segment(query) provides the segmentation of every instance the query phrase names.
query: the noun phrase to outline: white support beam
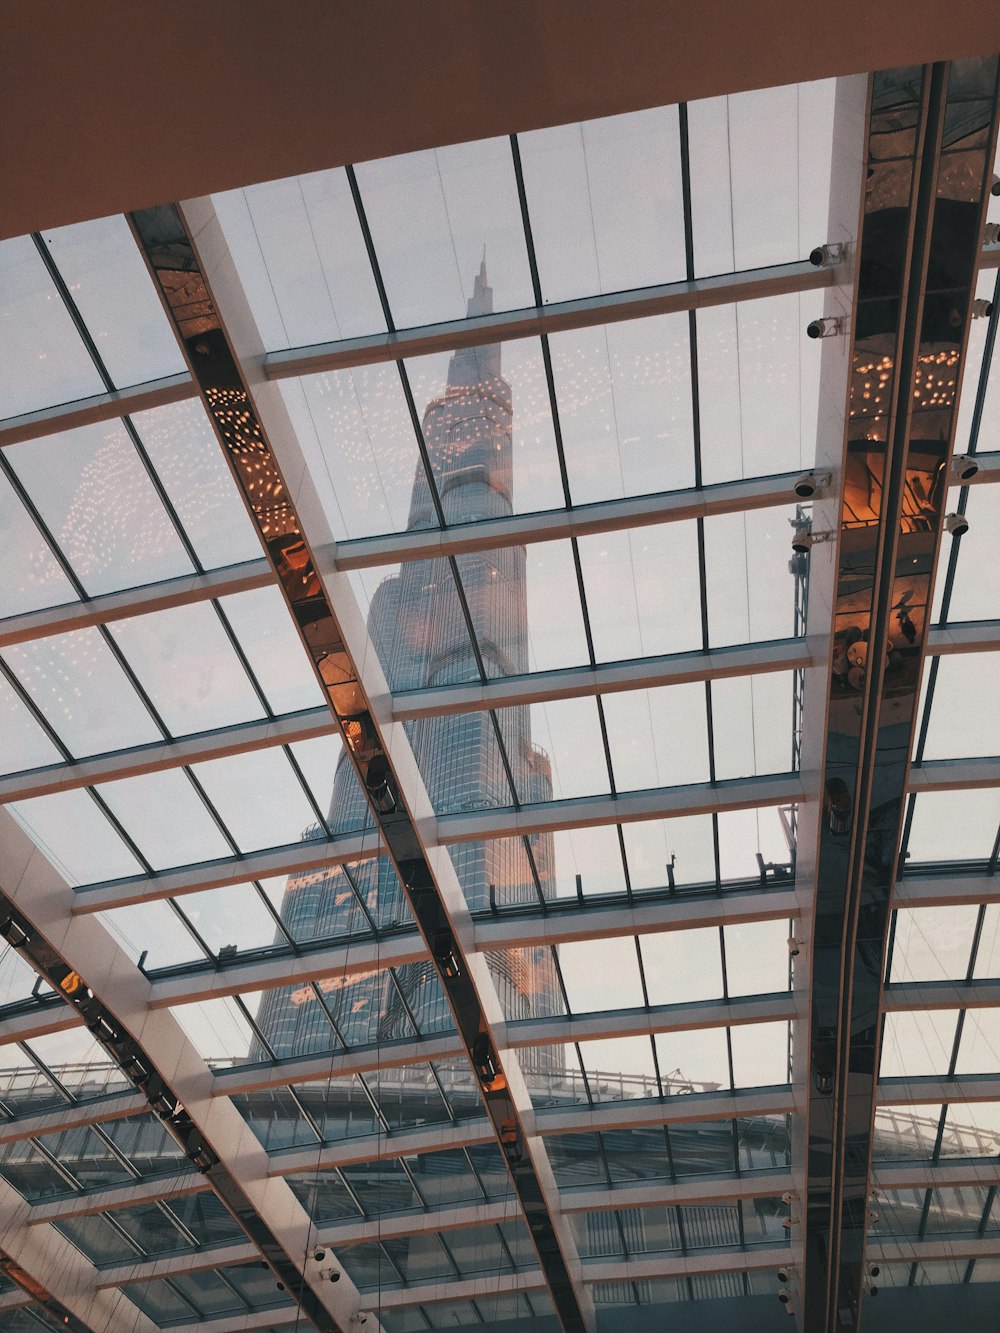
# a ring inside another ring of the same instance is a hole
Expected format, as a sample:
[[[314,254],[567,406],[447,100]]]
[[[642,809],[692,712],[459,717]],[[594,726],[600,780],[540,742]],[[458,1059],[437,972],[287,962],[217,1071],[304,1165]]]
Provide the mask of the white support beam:
[[[708,1205],[732,1202],[739,1199],[779,1197],[790,1188],[791,1175],[787,1170],[736,1175],[726,1174],[706,1177],[699,1180],[616,1186],[611,1189],[593,1189],[566,1193],[563,1197],[563,1210],[567,1213],[585,1213],[618,1209]]]
[[[109,1098],[58,1107],[32,1116],[25,1116],[0,1124],[0,1146],[30,1138],[97,1124],[102,1124],[140,1114],[148,1110],[148,1102],[140,1094],[129,1091]]]
[[[558,333],[565,331],[830,287],[835,279],[833,270],[802,261],[593,296],[511,311],[501,311],[475,317],[268,353],[264,361],[264,373],[270,381],[400,360],[463,348]]]
[[[548,913],[503,914],[491,919],[478,919],[474,926],[474,946],[479,953],[502,948],[530,948],[584,940],[624,938],[629,936],[796,917],[804,905],[801,895],[791,888],[754,887],[718,895],[710,893],[660,897],[645,903],[641,896],[631,904],[616,903],[612,905],[587,904],[570,906],[557,900],[556,909]]]
[[[679,1093],[662,1101],[646,1100],[609,1101],[592,1107],[580,1106],[532,1112],[529,1121],[533,1133],[547,1135],[649,1127],[664,1124],[672,1125],[722,1119],[782,1116],[797,1110],[793,1089],[789,1087],[752,1089],[736,1092]]]
[[[509,808],[442,815],[425,821],[424,827],[435,831],[434,843],[446,845],[561,830],[745,809],[804,802],[816,795],[799,774],[792,773],[625,793],[541,802],[517,809]]]
[[[423,937],[416,930],[380,941],[364,940],[299,955],[284,954],[273,958],[253,958],[243,963],[237,961],[217,969],[161,978],[152,982],[149,1003],[151,1010],[168,1009],[173,1006],[286,985],[300,985],[332,978],[339,984],[373,971],[425,961],[429,955]]]
[[[50,1222],[90,1216],[107,1211],[182,1198],[204,1191],[208,1188],[202,1174],[192,1171],[168,1175],[157,1175],[137,1180],[131,1180],[99,1190],[85,1192],[77,1196],[38,1202],[32,1205],[27,1220],[28,1226],[39,1226]],[[141,1109],[147,1110],[148,1106],[144,1103]]]
[[[967,983],[963,981],[917,982],[893,983],[885,986],[883,992],[883,1006],[886,1012],[922,1012],[930,1010],[941,1010],[991,1007],[1000,1005],[1000,979],[979,979]]]
[[[553,700],[608,694],[694,682],[802,669],[812,665],[808,642],[792,639],[766,643],[644,658],[598,665],[540,672],[492,679],[484,684],[457,684],[431,687],[394,694],[392,704],[394,720],[407,721],[418,718],[520,706]]]
[[[493,1201],[453,1206],[425,1213],[396,1215],[392,1214],[380,1215],[364,1220],[333,1224],[317,1228],[316,1243],[333,1247],[368,1242],[377,1242],[417,1235],[425,1235],[472,1227],[479,1227],[524,1220],[515,1195]]]
[[[230,1178],[237,1182],[243,1194],[291,1264],[300,1267],[310,1288],[335,1325],[346,1329],[359,1297],[353,1283],[345,1277],[336,1287],[307,1281],[316,1276],[305,1271],[304,1258],[312,1223],[290,1189],[269,1177],[269,1158],[230,1099],[212,1096],[213,1074],[171,1013],[150,1007],[151,984],[97,919],[71,913],[73,892],[6,810],[0,810],[0,887],[29,923],[80,977],[124,1030],[130,1034],[167,1084]],[[56,1269],[38,1277],[59,1296],[64,1287],[64,1276]],[[29,1234],[43,1236],[45,1230],[32,1228]]]
[[[892,902],[893,908],[915,908],[936,906],[965,905],[1000,901],[1000,877],[979,872],[964,874],[959,871],[942,875],[905,875],[897,880]]]
[[[970,1187],[990,1188],[1000,1184],[995,1160],[984,1162],[943,1160],[935,1163],[924,1161],[909,1162],[905,1161],[877,1163],[872,1169],[877,1190],[899,1190],[936,1188],[940,1189]]]
[[[488,1301],[490,1297],[499,1296],[520,1292],[545,1291],[546,1283],[540,1268],[515,1272],[482,1274],[473,1278],[434,1281],[423,1285],[413,1285],[397,1289],[369,1293],[367,1298],[370,1304],[367,1308],[362,1301],[362,1309],[396,1310],[416,1306],[479,1299]]]
[[[907,789],[910,793],[968,790],[1000,785],[1000,756],[971,759],[929,760],[910,767]]]
[[[296,1328],[294,1308],[273,1308],[255,1311],[242,1316],[228,1314],[221,1318],[210,1318],[197,1322],[186,1322],[179,1324],[164,1324],[159,1326],[159,1333],[204,1333],[302,1333],[300,1319]],[[373,1315],[368,1322],[368,1328],[377,1333],[380,1328]]]
[[[378,1072],[433,1061],[459,1061],[465,1058],[466,1050],[459,1036],[453,1034],[365,1047],[332,1055],[328,1053],[304,1056],[271,1065],[245,1065],[226,1070],[216,1068],[213,1095],[231,1096],[304,1083],[325,1081],[332,1076],[337,1077]]]
[[[143,1260],[138,1259],[101,1269],[97,1286],[99,1290],[116,1288],[128,1284],[142,1284],[198,1272],[204,1272],[220,1266],[249,1263],[260,1258],[257,1249],[246,1241],[232,1244],[211,1246]]]
[[[721,1273],[776,1270],[790,1262],[788,1247],[773,1246],[743,1251],[736,1249],[695,1252],[682,1256],[670,1254],[644,1256],[624,1261],[604,1260],[588,1262],[583,1273],[587,1282],[614,1283],[700,1276]]]
[[[55,406],[19,416],[0,420],[0,448],[88,425],[114,419],[197,397],[197,391],[189,374],[185,371],[177,375]]]
[[[99,1275],[93,1264],[73,1245],[51,1226],[39,1227],[28,1226],[32,1206],[5,1181],[0,1179],[0,1249],[13,1259],[43,1295],[51,1296],[94,1333],[118,1333],[126,1328],[129,1333],[157,1333],[157,1325],[119,1291],[103,1291],[98,1287]]]
[[[932,626],[928,634],[927,652],[929,656],[939,656],[967,652],[1000,652],[1000,619]]]
[[[12,802],[202,762],[331,734],[334,730],[328,709],[321,707],[278,717],[245,723],[178,739],[139,746],[126,750],[47,767],[0,778],[0,805]]]
[[[342,542],[335,547],[331,539],[322,546],[341,572],[458,555],[673,522],[689,521],[714,515],[796,504],[793,486],[798,475],[792,473],[637,497],[597,502],[568,509],[519,514],[442,529],[418,529]]]
[[[940,1261],[963,1262],[974,1259],[1000,1259],[1000,1238],[995,1234],[981,1237],[973,1233],[959,1233],[952,1235],[926,1238],[922,1240],[873,1237],[869,1239],[866,1255],[868,1261],[876,1260],[882,1263],[924,1263]]]
[[[358,862],[378,855],[380,849],[379,836],[375,830],[362,833],[341,835],[334,839],[310,839],[286,846],[157,873],[152,876],[138,876],[74,890],[70,911],[75,915],[86,915],[124,906],[195,893],[214,888],[282,875],[321,874],[333,866]]]
[[[0,620],[0,649],[84,628],[273,585],[275,578],[266,560],[260,559],[225,567],[202,574],[185,575],[135,588],[19,615]]]
[[[79,1018],[70,1011],[66,1005],[49,1002],[40,1005],[35,1009],[27,1009],[4,1018],[0,1023],[0,1045],[58,1032],[64,1032],[80,1025]]]
[[[773,1021],[791,1021],[801,1016],[803,1003],[789,992],[785,994],[753,996],[690,1003],[653,1006],[649,1010],[637,1009],[612,1010],[578,1016],[520,1020],[495,1026],[497,1042],[502,1049],[547,1046],[602,1039],[647,1036],[669,1032],[695,1031]]]
[[[930,1104],[1000,1101],[1000,1075],[963,1075],[950,1078],[946,1076],[894,1077],[879,1079],[877,1091],[878,1106],[906,1106]]]
[[[393,1133],[347,1137],[334,1142],[280,1151],[271,1155],[268,1173],[274,1178],[301,1175],[312,1177],[318,1172],[344,1166],[436,1152],[443,1150],[494,1144],[496,1140],[492,1127],[484,1116],[476,1119],[429,1125]]]

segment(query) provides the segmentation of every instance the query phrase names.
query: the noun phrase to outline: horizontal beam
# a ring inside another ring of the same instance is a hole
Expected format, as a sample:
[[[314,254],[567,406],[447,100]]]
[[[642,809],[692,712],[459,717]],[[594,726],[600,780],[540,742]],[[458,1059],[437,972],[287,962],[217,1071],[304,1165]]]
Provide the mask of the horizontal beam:
[[[159,1333],[228,1333],[301,1333],[302,1323],[299,1317],[299,1328],[295,1326],[296,1310],[292,1309],[266,1309],[254,1311],[241,1316],[226,1315],[224,1324],[220,1318],[208,1318],[202,1321],[177,1324],[161,1324],[156,1327]],[[374,1333],[379,1333],[379,1325],[374,1325]]]
[[[948,655],[954,653],[1000,651],[1000,620],[985,620],[932,626],[928,632],[927,653],[931,656]]]
[[[642,1256],[624,1261],[601,1260],[585,1263],[581,1277],[587,1282],[616,1283],[676,1278],[732,1272],[775,1270],[790,1262],[790,1249],[786,1246],[772,1246],[763,1248],[696,1251],[686,1255],[667,1254]],[[775,1291],[779,1287],[775,1278]]]
[[[356,1073],[363,1074],[408,1066],[429,1061],[460,1061],[466,1057],[467,1051],[460,1038],[454,1033],[415,1041],[392,1042],[358,1048],[331,1056],[329,1052],[301,1057],[269,1065],[243,1065],[224,1070],[216,1068],[212,1096],[232,1096],[306,1082],[324,1081],[331,1077],[345,1077]]]
[[[50,1000],[5,1017],[0,1022],[0,1044],[25,1040],[58,1032],[64,1032],[80,1026],[80,1019],[64,1004]]]
[[[74,915],[83,915],[129,905],[199,892],[213,888],[276,876],[302,874],[369,859],[379,853],[379,840],[375,830],[362,833],[340,835],[332,839],[308,839],[286,846],[157,873],[151,876],[139,876],[87,886],[75,890],[71,910]]]
[[[879,1259],[882,1263],[923,1263],[939,1261],[965,1261],[975,1259],[1000,1259],[1000,1236],[993,1234],[980,1237],[974,1233],[957,1233],[919,1240],[890,1237],[870,1237],[866,1253],[867,1260]]]
[[[702,1205],[731,1202],[740,1199],[778,1197],[791,1188],[792,1175],[788,1170],[735,1175],[728,1173],[710,1176],[698,1180],[615,1186],[609,1189],[592,1189],[563,1194],[562,1210],[568,1214],[622,1209]]]
[[[587,327],[824,288],[833,284],[834,275],[831,269],[817,268],[804,260],[781,265],[597,295],[513,311],[503,311],[437,324],[272,352],[265,357],[264,372],[267,379],[276,380],[394,361],[473,346],[547,335]]]
[[[443,1150],[496,1144],[496,1136],[488,1119],[484,1117],[452,1123],[435,1124],[388,1134],[384,1133],[345,1138],[319,1146],[313,1145],[271,1154],[268,1172],[269,1177],[286,1177],[298,1175],[313,1177],[320,1171],[373,1161],[383,1161],[405,1156],[426,1154]]]
[[[569,905],[557,899],[548,913],[503,914],[491,919],[477,919],[474,926],[475,949],[482,952],[503,948],[526,948],[589,940],[620,938],[672,930],[795,918],[803,906],[803,899],[792,889],[751,887],[721,894],[695,893],[645,902],[640,898],[631,905],[625,903]]]
[[[987,903],[1000,900],[1000,876],[986,873],[982,868],[965,872],[956,867],[955,872],[939,875],[904,875],[896,881],[892,903],[894,908],[912,908]]]
[[[922,1012],[928,1010],[939,1010],[992,1007],[1000,1004],[1000,979],[982,980],[891,983],[885,986],[883,993],[883,1007],[888,1012]]]
[[[260,1261],[260,1251],[248,1242],[237,1242],[224,1245],[216,1245],[143,1260],[138,1259],[101,1269],[96,1287],[104,1290],[127,1284],[145,1283],[197,1272],[204,1272],[223,1265],[235,1265]]]
[[[799,773],[785,773],[713,783],[702,783],[628,793],[541,802],[518,809],[505,808],[437,816],[435,842],[446,845],[560,830],[719,812],[803,802],[810,796]]]
[[[197,391],[187,371],[176,375],[74,401],[15,417],[0,420],[0,448],[88,425],[114,419],[197,397]]]
[[[531,1132],[546,1135],[648,1127],[663,1124],[678,1124],[723,1119],[778,1116],[792,1113],[796,1108],[793,1088],[784,1086],[735,1092],[724,1091],[678,1094],[661,1101],[641,1100],[600,1103],[592,1107],[580,1106],[532,1113],[530,1118]]]
[[[354,942],[296,956],[291,954],[237,961],[206,971],[194,971],[153,980],[148,1007],[154,1010],[258,990],[335,978],[338,982],[390,967],[398,967],[426,960],[429,955],[423,936],[414,931],[378,940],[361,939]]]
[[[992,787],[1000,784],[1000,757],[991,756],[983,758],[930,760],[911,767],[907,788],[910,793],[966,790]]]
[[[0,649],[84,628],[273,585],[275,578],[267,561],[260,559],[221,568],[202,574],[185,575],[135,588],[19,615],[0,620]]]
[[[58,1107],[35,1115],[18,1117],[12,1121],[0,1123],[0,1145],[71,1129],[127,1118],[148,1111],[148,1100],[138,1093],[124,1091],[110,1097]]]
[[[548,1287],[540,1269],[533,1268],[516,1272],[493,1273],[486,1272],[468,1279],[438,1280],[421,1285],[413,1285],[394,1290],[382,1290],[362,1296],[362,1309],[368,1308],[377,1312],[449,1302],[476,1300],[488,1300],[493,1297],[526,1291],[543,1291]],[[364,1305],[366,1298],[370,1303],[369,1308]]]
[[[805,639],[790,639],[764,643],[635,659],[589,667],[580,667],[490,679],[486,684],[461,684],[437,686],[403,692],[393,696],[393,720],[402,721],[446,714],[467,713],[561,699],[608,694],[694,682],[802,669],[813,665],[808,644]]]
[[[263,719],[185,737],[172,741],[137,746],[130,749],[45,767],[0,778],[0,805],[11,802],[207,761],[214,759],[312,739],[335,731],[329,711],[325,706],[269,719]]]
[[[944,1160],[935,1163],[923,1162],[887,1162],[874,1164],[873,1172],[876,1188],[897,1190],[934,1188],[991,1187],[998,1184],[996,1160],[986,1162],[964,1161],[953,1162]]]
[[[514,515],[441,529],[417,529],[341,542],[333,553],[336,569],[346,571],[438,558],[608,532],[792,504],[796,502],[793,486],[800,473],[787,474],[729,482],[712,486],[597,502],[572,508]]]
[[[36,1226],[51,1222],[84,1217],[116,1209],[186,1197],[204,1191],[208,1188],[202,1175],[194,1170],[170,1175],[159,1175],[138,1180],[129,1180],[117,1185],[73,1196],[33,1204],[27,1219],[28,1225]],[[143,1101],[143,1109],[148,1111],[148,1103]]]
[[[497,1044],[501,1048],[534,1047],[611,1038],[651,1035],[669,1032],[692,1031],[774,1021],[789,1021],[802,1016],[803,1006],[789,993],[784,993],[655,1006],[645,1009],[621,1009],[577,1016],[561,1016],[522,1020],[493,1025]]]
[[[892,1077],[879,1079],[877,1090],[877,1103],[881,1106],[897,1106],[973,1102],[1000,1101],[1000,1075],[963,1075],[950,1078],[946,1076]]]
[[[317,1244],[333,1247],[401,1238],[417,1235],[435,1234],[463,1228],[485,1226],[524,1220],[516,1195],[499,1200],[454,1206],[418,1214],[380,1215],[368,1219],[317,1227],[315,1239]]]

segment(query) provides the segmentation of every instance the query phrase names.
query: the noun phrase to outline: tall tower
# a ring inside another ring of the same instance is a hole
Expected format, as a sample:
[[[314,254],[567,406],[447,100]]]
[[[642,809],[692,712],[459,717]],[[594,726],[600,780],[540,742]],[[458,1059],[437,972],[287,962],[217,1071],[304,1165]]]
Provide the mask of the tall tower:
[[[512,399],[510,386],[502,376],[499,344],[457,350],[451,357],[444,392],[428,404],[421,423],[436,487],[448,525],[498,517],[513,513]],[[407,563],[377,587],[367,624],[393,690],[404,690],[482,678],[448,559],[436,558]],[[419,719],[408,726],[410,740],[435,811],[442,813],[511,805],[510,785],[489,713]],[[408,916],[395,872],[385,857],[348,868],[291,877],[281,913],[297,939],[322,938],[364,928],[366,915],[383,927]],[[378,975],[347,988],[334,977],[319,985],[323,1001],[349,1045],[412,1036],[411,1013],[425,1034],[448,1026],[447,1006],[432,963],[398,968],[397,983]],[[488,678],[528,671],[528,628],[524,547],[508,547],[463,558],[460,577]],[[538,900],[535,876],[544,897],[555,893],[552,835],[458,845],[450,853],[471,906]],[[541,1016],[561,1011],[555,968],[546,950],[490,954],[490,966],[508,1017]],[[261,1006],[258,1023],[279,1058],[323,1049],[330,1030],[315,993],[309,987],[268,992]],[[552,791],[549,757],[532,742],[529,709],[505,709],[501,733],[520,803],[548,800]],[[350,763],[342,756],[335,775],[329,822],[335,833],[359,830],[367,818],[367,806]],[[411,496],[408,529],[438,526],[434,500],[423,466],[418,465]],[[468,305],[469,317],[489,313],[494,306],[483,258]],[[552,1068],[562,1062],[540,1056],[525,1063],[528,1069]]]

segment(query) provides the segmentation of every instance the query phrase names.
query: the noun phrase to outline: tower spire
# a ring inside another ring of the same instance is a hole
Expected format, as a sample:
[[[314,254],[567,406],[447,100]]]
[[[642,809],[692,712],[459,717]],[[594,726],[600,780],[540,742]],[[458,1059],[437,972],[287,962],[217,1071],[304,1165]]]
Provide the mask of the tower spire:
[[[474,292],[467,304],[467,312],[469,317],[490,313],[493,309],[493,294],[492,289],[488,284],[486,265],[486,246],[484,242],[480,268],[474,279]]]

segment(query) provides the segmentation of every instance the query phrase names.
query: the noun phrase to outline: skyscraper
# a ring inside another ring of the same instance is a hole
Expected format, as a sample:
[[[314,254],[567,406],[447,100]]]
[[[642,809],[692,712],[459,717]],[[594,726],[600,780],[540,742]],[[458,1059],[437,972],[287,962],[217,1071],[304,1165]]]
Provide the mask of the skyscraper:
[[[525,547],[508,547],[463,558],[459,589],[452,564],[446,557],[410,562],[381,582],[370,603],[369,629],[392,689],[402,690],[523,673],[529,669]],[[511,388],[502,375],[499,343],[456,351],[450,358],[445,389],[425,409],[422,426],[431,475],[419,463],[413,484],[407,527],[414,529],[503,517],[514,510]],[[525,804],[552,797],[549,757],[532,740],[529,708],[505,709],[500,722],[487,712],[420,719],[409,725],[410,740],[435,810],[440,813],[510,805],[515,798]],[[336,976],[311,987],[270,991],[262,1001],[258,1025],[278,1058],[326,1048],[331,1030],[321,1002],[349,1045],[412,1036],[412,1017],[424,1034],[449,1025],[448,1008],[432,963],[399,968],[395,978],[377,973],[344,986]],[[289,879],[281,914],[297,940],[343,936],[374,922],[380,929],[407,917],[403,896],[391,862],[383,858]],[[471,907],[532,900],[555,893],[552,835],[457,845],[451,855]],[[507,1017],[539,1016],[561,1011],[555,966],[546,950],[489,954],[491,968]],[[351,765],[342,757],[336,772],[328,824],[336,834],[357,830],[366,824],[367,806]],[[468,306],[469,317],[490,313],[493,300],[483,259]],[[553,1059],[538,1055],[528,1068],[552,1067]]]

